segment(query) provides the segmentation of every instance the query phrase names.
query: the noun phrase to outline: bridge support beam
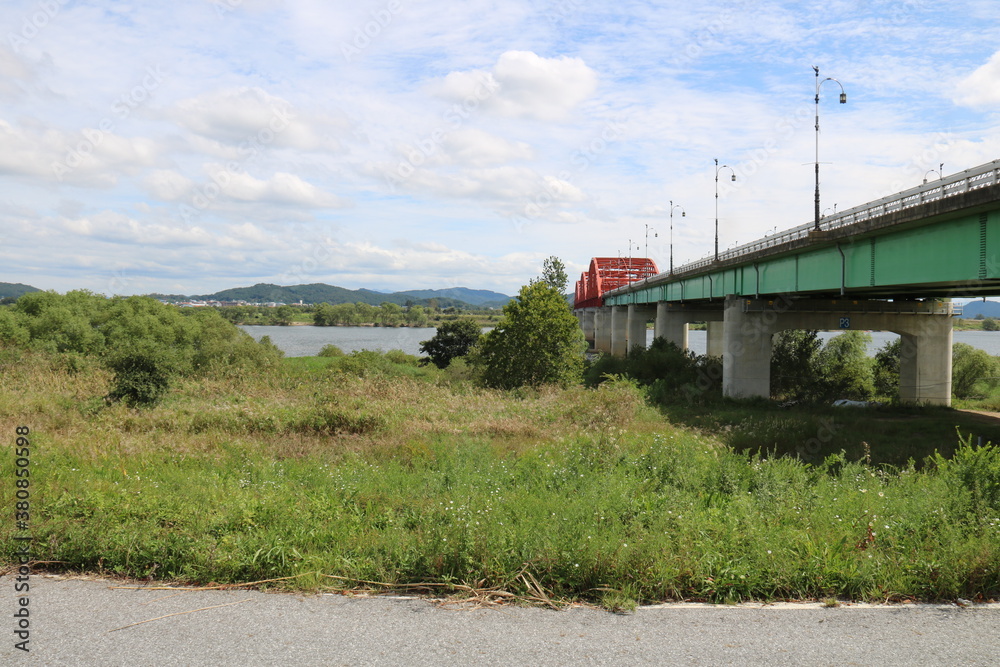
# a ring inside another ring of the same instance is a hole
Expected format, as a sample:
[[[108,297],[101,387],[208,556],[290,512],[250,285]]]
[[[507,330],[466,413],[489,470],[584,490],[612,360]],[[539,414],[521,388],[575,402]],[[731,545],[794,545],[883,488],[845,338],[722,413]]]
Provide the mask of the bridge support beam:
[[[592,308],[588,308],[577,311],[585,339],[588,343],[588,346],[592,348],[596,347],[596,319],[598,309]]]
[[[687,349],[689,345],[688,330],[688,320],[675,308],[671,308],[671,304],[667,302],[658,302],[657,311],[654,327],[654,337],[661,337],[675,344],[682,349]]]
[[[951,303],[941,301],[897,302],[870,300],[824,300],[779,298],[772,301],[729,296],[725,303],[723,371],[723,394],[732,397],[769,397],[772,334],[789,329],[827,330],[879,330],[895,332],[902,337],[902,349],[900,367],[900,400],[905,403],[949,406],[951,401],[952,316]]]
[[[612,349],[612,315],[610,307],[596,308],[594,317],[595,327],[595,347],[596,351],[604,353],[611,353]]]
[[[722,357],[725,348],[724,335],[724,323],[721,321],[707,321],[707,340],[706,355],[716,357]]]
[[[611,355],[622,357],[626,355],[628,347],[628,306],[611,306]]]
[[[637,346],[643,349],[647,347],[646,343],[647,339],[647,323],[654,313],[654,309],[648,306],[631,304],[628,307],[628,335],[627,350],[630,351]]]
[[[690,305],[681,303],[661,301],[657,303],[657,307],[654,333],[654,337],[662,337],[674,343],[685,350],[689,349],[688,323],[700,321],[709,322],[709,342],[708,353],[713,355],[712,330],[712,325],[718,323],[719,327],[716,333],[715,356],[721,356],[722,337],[721,326],[724,317],[724,313],[721,302],[716,308],[704,304],[698,305]]]

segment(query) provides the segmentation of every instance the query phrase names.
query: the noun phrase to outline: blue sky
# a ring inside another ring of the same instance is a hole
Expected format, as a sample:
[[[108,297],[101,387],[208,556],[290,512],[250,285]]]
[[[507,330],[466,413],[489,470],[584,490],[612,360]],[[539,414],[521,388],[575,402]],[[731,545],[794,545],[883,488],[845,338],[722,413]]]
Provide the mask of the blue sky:
[[[844,85],[850,101],[840,106],[835,83],[821,87],[822,209],[848,208],[918,184],[943,162],[945,176],[1000,158],[1000,6],[992,0],[685,2],[518,0],[322,2],[318,0],[179,0],[169,3],[8,0],[0,14],[0,280],[62,291],[84,287],[105,294],[202,293],[259,282],[312,283],[395,290],[465,286],[511,293],[540,272],[544,257],[561,256],[574,279],[594,257],[647,253],[664,269],[670,254],[670,201],[674,203],[673,253],[677,265],[712,253],[715,213],[715,157],[735,170],[738,182],[720,181],[719,232],[722,249],[812,220],[815,152],[813,64]]]

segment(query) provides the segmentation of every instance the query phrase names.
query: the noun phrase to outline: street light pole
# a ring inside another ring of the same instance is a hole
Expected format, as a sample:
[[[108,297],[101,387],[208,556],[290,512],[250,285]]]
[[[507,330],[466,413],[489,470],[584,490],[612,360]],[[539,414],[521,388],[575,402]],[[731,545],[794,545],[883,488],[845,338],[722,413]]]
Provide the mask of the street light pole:
[[[943,180],[943,169],[944,163],[940,163],[938,171],[931,169],[926,172],[923,180],[923,184],[927,184],[927,175],[931,173],[935,173],[939,175],[939,180]]]
[[[815,125],[816,137],[815,142],[816,146],[815,151],[815,231],[820,231],[820,192],[819,185],[820,181],[819,176],[819,133],[820,129],[819,120],[819,111],[820,91],[821,85],[827,81],[833,81],[841,87],[840,103],[844,105],[847,101],[847,97],[842,84],[836,79],[829,77],[820,81],[819,76],[819,66],[813,66],[815,73],[816,84],[815,91]]]
[[[646,256],[647,258],[649,257],[648,248],[648,235],[650,230],[654,231],[654,238],[658,238],[658,234],[655,229],[651,228],[649,224],[645,224],[646,231],[645,234]]]
[[[724,169],[729,169],[732,173],[732,181],[736,182],[736,175],[734,170],[726,165],[719,166],[718,159],[714,159],[716,167],[715,180],[715,261],[719,261],[719,237],[718,230],[719,226],[718,211],[718,201],[719,197],[718,184],[720,171]]]
[[[675,208],[681,208],[682,212],[682,217],[686,217],[686,211],[679,205],[675,205],[671,199],[670,202],[670,248],[669,271],[672,276],[673,272],[673,212]]]

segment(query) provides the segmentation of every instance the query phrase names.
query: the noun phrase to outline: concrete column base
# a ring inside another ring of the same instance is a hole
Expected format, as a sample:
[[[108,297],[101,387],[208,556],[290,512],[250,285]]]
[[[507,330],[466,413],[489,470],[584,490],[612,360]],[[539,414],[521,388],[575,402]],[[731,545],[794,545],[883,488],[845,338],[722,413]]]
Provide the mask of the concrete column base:
[[[732,397],[768,397],[770,393],[770,364],[772,335],[776,332],[789,329],[822,330],[877,330],[894,332],[902,337],[902,349],[900,363],[900,399],[903,403],[947,406],[951,405],[952,333],[951,304],[946,302],[891,302],[874,300],[752,299],[729,296],[725,304],[723,371],[723,394]]]
[[[611,306],[611,355],[622,357],[626,356],[628,348],[628,306]]]
[[[706,355],[714,357],[722,357],[725,348],[724,335],[724,323],[720,321],[707,321],[707,340]]]
[[[653,309],[647,306],[637,305],[629,305],[627,312],[627,350],[630,352],[637,347],[644,350],[647,346],[647,324],[653,313]]]
[[[612,351],[612,319],[610,307],[603,307],[595,310],[595,347],[596,351],[608,354]]]

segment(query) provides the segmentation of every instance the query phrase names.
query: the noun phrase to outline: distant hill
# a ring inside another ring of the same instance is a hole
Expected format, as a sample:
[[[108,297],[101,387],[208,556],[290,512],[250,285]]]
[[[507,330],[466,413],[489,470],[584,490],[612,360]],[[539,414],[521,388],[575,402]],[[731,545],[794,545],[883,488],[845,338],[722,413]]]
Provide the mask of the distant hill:
[[[965,319],[974,319],[981,314],[985,317],[991,317],[1000,318],[1000,302],[976,300],[969,303],[963,306],[963,312],[962,317]]]
[[[0,298],[5,298],[9,297],[13,298],[17,298],[26,293],[42,291],[35,287],[19,283],[8,283],[0,282]]]
[[[283,286],[262,283],[247,287],[233,288],[210,294],[189,296],[153,294],[149,296],[166,301],[181,301],[192,300],[215,301],[278,302],[292,304],[301,301],[307,304],[328,303],[333,304],[361,302],[376,305],[386,302],[402,305],[428,305],[433,298],[438,307],[479,308],[501,307],[509,301],[511,297],[494,292],[464,288],[454,288],[438,290],[418,290],[402,292],[386,293],[365,289],[353,290],[321,283],[291,286]]]
[[[474,290],[467,288],[456,288],[432,290],[411,290],[393,293],[397,296],[405,296],[416,299],[452,299],[481,307],[503,307],[512,297],[499,293],[486,290]]]

